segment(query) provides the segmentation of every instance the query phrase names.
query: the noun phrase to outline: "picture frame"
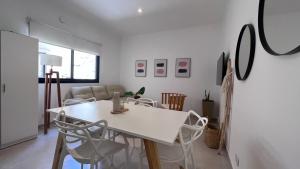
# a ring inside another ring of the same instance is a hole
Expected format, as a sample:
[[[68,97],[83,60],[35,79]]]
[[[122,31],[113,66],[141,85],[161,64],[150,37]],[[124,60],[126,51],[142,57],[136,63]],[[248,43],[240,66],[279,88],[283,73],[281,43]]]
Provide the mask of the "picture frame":
[[[188,78],[190,78],[191,74],[191,58],[176,58],[175,71],[175,77]]]
[[[154,77],[167,77],[167,59],[155,59],[154,62]]]
[[[135,65],[135,76],[138,77],[146,77],[147,73],[147,60],[136,60]]]

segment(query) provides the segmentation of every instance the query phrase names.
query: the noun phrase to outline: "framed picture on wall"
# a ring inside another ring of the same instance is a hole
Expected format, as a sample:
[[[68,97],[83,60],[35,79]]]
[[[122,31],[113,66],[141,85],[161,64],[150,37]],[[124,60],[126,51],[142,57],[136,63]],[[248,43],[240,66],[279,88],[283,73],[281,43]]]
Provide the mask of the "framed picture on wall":
[[[154,62],[154,77],[167,77],[167,59],[155,59]]]
[[[189,78],[191,73],[191,58],[178,58],[176,59],[175,72],[175,77]]]
[[[135,65],[135,76],[138,77],[146,77],[147,65],[147,60],[136,60]]]

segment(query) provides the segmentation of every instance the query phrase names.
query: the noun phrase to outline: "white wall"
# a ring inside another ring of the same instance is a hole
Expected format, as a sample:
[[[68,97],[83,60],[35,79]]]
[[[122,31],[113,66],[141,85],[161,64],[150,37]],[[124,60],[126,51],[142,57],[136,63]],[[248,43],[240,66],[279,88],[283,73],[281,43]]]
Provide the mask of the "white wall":
[[[267,53],[262,46],[257,31],[257,21],[259,0],[230,0],[228,6],[224,29],[224,35],[223,48],[231,53],[232,58],[235,54],[235,50],[239,32],[243,25],[251,22],[255,25],[257,42],[255,59],[251,74],[246,82],[238,81],[235,77],[234,88],[233,105],[231,117],[231,129],[230,140],[228,149],[230,158],[234,169],[238,168],[244,169],[298,169],[300,165],[299,155],[300,151],[299,141],[300,142],[299,130],[300,126],[299,120],[300,118],[300,106],[299,102],[300,90],[299,68],[300,62],[300,54],[289,56],[273,56]],[[235,153],[239,157],[240,163],[239,167],[235,163]],[[298,31],[293,33],[299,34],[299,28]],[[292,32],[281,32],[283,34]]]
[[[128,90],[137,91],[140,87],[145,86],[146,90],[145,96],[160,100],[161,97],[160,92],[181,92],[187,95],[187,98],[184,109],[187,110],[192,109],[202,114],[202,109],[201,107],[204,90],[207,89],[211,91],[211,98],[219,102],[219,97],[218,93],[219,87],[216,86],[216,78],[217,60],[221,53],[219,49],[221,30],[219,25],[208,25],[210,26],[194,27],[186,29],[160,32],[135,36],[124,38],[122,42],[121,59],[120,66],[121,64],[121,82]],[[192,63],[191,78],[175,78],[175,59],[183,57],[192,58]],[[154,59],[159,59],[161,58],[168,59],[168,75],[166,78],[158,77],[154,77]],[[135,77],[135,60],[147,59],[147,77]]]
[[[100,83],[107,84],[115,83],[119,84],[119,58],[120,52],[121,38],[117,35],[112,33],[104,28],[100,27],[100,26],[88,21],[88,20],[69,11],[46,0],[1,0],[0,5],[0,30],[8,30],[27,35],[28,31],[27,25],[25,22],[25,17],[30,16],[34,19],[39,21],[59,28],[64,29],[87,39],[103,44],[101,51],[101,61],[100,70],[101,68],[100,77]],[[39,86],[39,109],[40,113],[39,115],[40,123],[42,123],[43,103],[44,91],[44,87],[41,83]],[[84,85],[82,84],[62,84],[62,97],[67,90],[68,90],[70,86],[79,85]],[[63,16],[67,22],[65,24],[61,24],[57,21],[59,16]],[[53,100],[53,102],[57,100]],[[56,101],[54,105],[56,105]]]

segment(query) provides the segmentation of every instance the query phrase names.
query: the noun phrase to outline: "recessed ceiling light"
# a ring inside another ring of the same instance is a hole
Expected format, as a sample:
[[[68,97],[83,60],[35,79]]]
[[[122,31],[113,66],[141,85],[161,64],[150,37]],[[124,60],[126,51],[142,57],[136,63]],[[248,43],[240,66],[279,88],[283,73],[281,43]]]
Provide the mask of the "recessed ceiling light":
[[[137,12],[140,14],[143,13],[143,9],[142,8],[138,8]]]

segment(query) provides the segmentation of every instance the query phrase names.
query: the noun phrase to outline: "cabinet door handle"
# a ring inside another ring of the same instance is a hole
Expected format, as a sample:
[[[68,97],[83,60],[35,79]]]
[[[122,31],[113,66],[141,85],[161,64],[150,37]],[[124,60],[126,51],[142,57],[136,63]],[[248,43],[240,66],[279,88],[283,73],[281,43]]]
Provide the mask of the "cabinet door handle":
[[[3,83],[2,88],[3,93],[5,93],[6,89],[6,85],[4,84]]]

